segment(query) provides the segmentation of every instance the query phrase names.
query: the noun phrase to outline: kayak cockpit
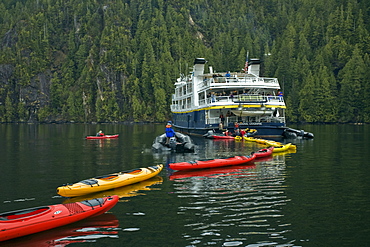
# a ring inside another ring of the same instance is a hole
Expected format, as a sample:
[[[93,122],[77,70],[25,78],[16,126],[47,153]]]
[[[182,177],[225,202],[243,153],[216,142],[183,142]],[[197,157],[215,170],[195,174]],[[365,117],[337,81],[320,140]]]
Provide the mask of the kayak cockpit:
[[[24,210],[11,211],[11,212],[4,213],[0,215],[0,221],[20,220],[23,220],[30,217],[37,216],[50,210],[50,207],[46,207],[40,207],[32,208]]]
[[[104,199],[102,198],[97,198],[89,200],[81,201],[81,203],[87,206],[92,206],[90,207],[99,206],[97,205],[102,206],[104,203]]]

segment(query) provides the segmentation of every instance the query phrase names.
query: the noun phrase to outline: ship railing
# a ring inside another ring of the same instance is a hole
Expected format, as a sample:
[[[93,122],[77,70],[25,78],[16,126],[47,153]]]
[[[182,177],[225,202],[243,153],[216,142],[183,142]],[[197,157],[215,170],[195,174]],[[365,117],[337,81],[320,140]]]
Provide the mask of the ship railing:
[[[189,103],[185,104],[173,104],[170,106],[171,110],[171,111],[175,111],[189,109],[193,106]]]
[[[252,117],[248,119],[248,117],[244,116],[233,116],[229,117],[226,117],[225,120],[225,126],[228,126],[230,122],[231,123],[235,123],[235,122],[248,124],[251,123],[285,123],[285,118],[283,117],[266,116],[262,117]]]
[[[211,96],[205,99],[203,99],[199,100],[199,105],[215,104],[224,103],[270,103],[268,102],[275,103],[284,102],[283,97],[281,96],[275,96],[255,95],[237,95],[233,96]]]
[[[267,102],[267,98],[261,95],[252,95],[245,94],[241,95],[237,95],[239,96],[233,101],[236,103],[263,103]]]
[[[224,126],[234,125],[235,122],[238,122],[240,124],[245,123],[243,124],[258,123],[285,123],[285,118],[283,117],[267,117],[250,119],[248,122],[247,117],[242,117],[232,116],[230,117],[226,117],[224,122]],[[219,117],[211,117],[207,118],[207,124],[219,124],[221,121]]]
[[[235,75],[236,76],[227,77],[219,76],[221,77],[206,78],[205,77],[203,81],[199,82],[199,87],[206,87],[211,85],[212,84],[224,83],[231,84],[239,84],[237,83],[243,84],[247,83],[252,84],[262,84],[264,83],[275,84],[279,85],[277,78],[271,78],[259,77],[251,76],[239,77]]]
[[[265,123],[263,122],[272,123],[285,123],[285,118],[283,117],[276,117],[273,116],[269,117],[262,117],[257,121],[254,122],[258,122]]]
[[[250,118],[248,121],[248,117],[242,116],[244,117],[232,116],[230,117],[226,117],[224,122],[224,126],[233,126],[237,121],[239,124],[243,124],[263,123],[285,123],[285,118],[283,117],[272,117],[274,116],[268,117],[264,117]],[[222,120],[218,117],[211,117],[207,118],[206,124],[219,124]]]
[[[179,105],[171,105],[171,111],[174,111],[179,110]]]
[[[216,101],[221,102],[232,102],[232,97],[228,96],[216,96]]]
[[[203,105],[216,104],[228,102],[229,103],[233,103],[233,97],[227,96],[211,96],[207,98],[199,100],[199,105],[201,106]]]
[[[265,96],[268,103],[269,102],[284,102],[283,96]]]
[[[236,96],[233,101],[236,103],[258,103],[277,102],[284,102],[283,97],[281,96],[264,95],[250,94],[244,94]]]
[[[278,104],[282,105],[284,101],[281,96],[274,96],[252,95],[237,95],[235,96],[212,96],[205,99],[200,99],[198,102],[199,106],[214,105],[212,104],[217,105],[227,103],[240,103],[238,104],[247,103],[259,103],[264,104],[269,103]],[[188,103],[184,104],[172,104],[171,106],[171,110],[181,110],[188,109],[192,107],[192,103]]]
[[[199,104],[200,106],[208,104],[206,103],[211,101],[209,100],[211,99],[201,99],[200,101],[199,99]]]

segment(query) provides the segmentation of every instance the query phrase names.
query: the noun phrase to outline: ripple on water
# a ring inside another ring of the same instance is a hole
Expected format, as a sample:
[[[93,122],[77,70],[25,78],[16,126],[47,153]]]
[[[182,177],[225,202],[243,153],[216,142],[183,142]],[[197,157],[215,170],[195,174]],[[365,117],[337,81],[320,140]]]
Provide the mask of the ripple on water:
[[[175,192],[179,198],[183,198],[186,203],[178,207],[188,224],[184,225],[190,229],[184,237],[194,244],[194,242],[210,245],[235,246],[289,246],[285,234],[290,231],[291,224],[288,222],[284,222],[284,215],[282,210],[286,204],[290,202],[285,193],[286,188],[285,184],[285,165],[279,163],[279,166],[268,164],[257,166],[252,174],[250,169],[233,173],[225,173],[221,176],[193,177],[188,177],[175,181],[174,185],[176,190]],[[243,172],[249,173],[243,175]]]
[[[227,245],[227,247],[232,246],[240,246],[244,243],[240,241],[233,241],[229,242],[226,242],[222,244],[224,245],[221,245],[226,247]]]

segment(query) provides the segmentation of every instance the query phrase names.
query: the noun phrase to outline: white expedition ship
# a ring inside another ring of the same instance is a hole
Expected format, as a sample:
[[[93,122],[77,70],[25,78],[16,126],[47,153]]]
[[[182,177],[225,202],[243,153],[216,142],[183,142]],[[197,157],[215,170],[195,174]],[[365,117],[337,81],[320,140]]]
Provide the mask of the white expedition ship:
[[[222,131],[226,129],[233,131],[236,125],[240,129],[257,129],[256,136],[271,137],[282,137],[286,134],[287,130],[295,131],[286,127],[285,118],[285,111],[286,107],[279,82],[277,78],[272,78],[260,77],[260,59],[252,59],[246,62],[244,71],[240,72],[213,72],[213,68],[209,66],[209,72],[205,74],[205,65],[207,61],[203,58],[196,58],[194,64],[192,72],[188,75],[182,75],[175,83],[175,92],[172,97],[172,102],[171,106],[173,125],[182,131],[192,134],[206,134],[209,130],[218,131]],[[296,131],[299,135],[300,131]]]

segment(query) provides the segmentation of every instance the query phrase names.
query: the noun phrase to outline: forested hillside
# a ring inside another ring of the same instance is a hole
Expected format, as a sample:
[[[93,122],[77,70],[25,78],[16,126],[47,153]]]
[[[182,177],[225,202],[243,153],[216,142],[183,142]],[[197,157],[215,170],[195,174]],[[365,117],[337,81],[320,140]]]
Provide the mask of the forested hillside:
[[[0,122],[63,122],[164,121],[170,118],[170,102],[176,78],[182,73],[187,73],[195,57],[204,57],[217,71],[236,70],[243,68],[247,53],[262,60],[262,75],[279,78],[288,105],[287,120],[291,122],[370,122],[370,102],[367,98],[370,93],[370,17],[370,1],[366,0],[188,0],[115,1],[89,0],[22,0],[3,0],[0,4],[0,110]]]

